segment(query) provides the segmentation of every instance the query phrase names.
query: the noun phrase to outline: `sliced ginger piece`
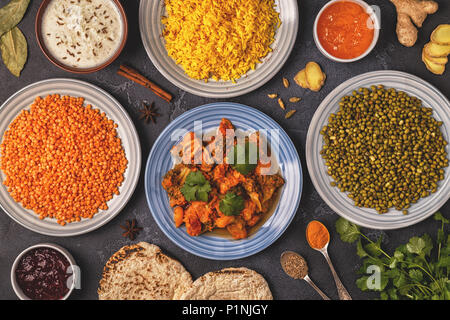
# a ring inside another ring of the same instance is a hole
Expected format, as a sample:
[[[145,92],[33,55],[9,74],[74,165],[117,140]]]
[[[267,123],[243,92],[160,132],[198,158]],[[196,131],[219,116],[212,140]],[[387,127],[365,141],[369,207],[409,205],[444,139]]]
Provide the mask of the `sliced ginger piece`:
[[[309,89],[316,92],[320,90],[325,82],[326,76],[325,74],[320,67],[316,62],[308,62],[305,69],[306,77],[307,84]]]
[[[294,78],[294,80],[300,87],[309,89],[313,91],[319,91],[323,85],[326,78],[326,74],[322,71],[319,65],[315,62],[309,62],[304,69],[300,70]]]
[[[422,56],[422,60],[425,64],[428,70],[433,73],[437,75],[442,75],[445,71],[445,65],[435,63],[429,60],[423,52]]]
[[[450,45],[450,24],[441,24],[432,32],[431,37],[431,41],[434,43],[441,45]]]
[[[450,45],[442,45],[431,42],[428,42],[424,47],[424,52],[425,52],[427,56],[437,58],[441,57],[445,57],[450,54]]]
[[[308,88],[308,83],[306,79],[306,69],[302,69],[302,70],[298,72],[296,76],[294,78],[294,82],[295,80],[296,84],[303,88]]]
[[[445,65],[448,63],[448,58],[446,56],[442,57],[432,57],[426,54],[425,49],[423,49],[423,52],[422,52],[426,59],[430,61],[431,62],[438,64]]]
[[[416,26],[420,28],[425,20],[428,14],[434,14],[438,9],[438,5],[435,1],[427,0],[389,0],[395,5],[397,12],[397,25],[396,30],[398,39],[400,43],[407,47],[411,47],[416,43],[418,31]]]

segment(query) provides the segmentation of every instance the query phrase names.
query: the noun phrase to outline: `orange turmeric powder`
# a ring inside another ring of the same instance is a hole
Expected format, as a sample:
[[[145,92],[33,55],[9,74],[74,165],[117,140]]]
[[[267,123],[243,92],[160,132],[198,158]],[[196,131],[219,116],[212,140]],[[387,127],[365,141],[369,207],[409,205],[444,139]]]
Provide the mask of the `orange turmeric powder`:
[[[329,242],[330,238],[330,237],[329,233],[326,227],[321,223],[318,221],[314,220],[309,223],[307,227],[306,234],[307,240],[310,246],[315,249],[321,249]]]

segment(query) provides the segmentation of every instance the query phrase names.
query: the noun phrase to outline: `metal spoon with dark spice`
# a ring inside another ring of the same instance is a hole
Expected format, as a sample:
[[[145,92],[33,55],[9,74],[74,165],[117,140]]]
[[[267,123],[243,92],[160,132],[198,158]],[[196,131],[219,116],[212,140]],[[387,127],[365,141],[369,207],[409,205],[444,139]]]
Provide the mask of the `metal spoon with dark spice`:
[[[280,260],[281,265],[286,274],[295,279],[302,279],[304,280],[315,289],[318,294],[325,300],[330,300],[330,298],[325,295],[314,283],[308,276],[308,267],[306,261],[303,257],[296,253],[291,251],[286,251],[282,253]]]

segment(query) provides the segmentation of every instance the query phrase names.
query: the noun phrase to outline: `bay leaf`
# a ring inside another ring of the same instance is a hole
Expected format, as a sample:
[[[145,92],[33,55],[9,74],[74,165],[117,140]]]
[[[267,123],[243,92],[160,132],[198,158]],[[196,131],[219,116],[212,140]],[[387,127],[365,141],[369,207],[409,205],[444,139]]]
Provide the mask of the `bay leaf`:
[[[8,4],[1,8],[0,9],[0,36],[4,34],[14,28],[22,19],[24,15],[29,4],[30,0],[11,0]]]
[[[13,29],[7,32],[0,37],[0,47],[2,59],[4,63],[11,73],[17,77],[19,77],[22,70],[27,60],[28,53],[27,50],[27,42],[25,37],[18,27],[14,27]]]

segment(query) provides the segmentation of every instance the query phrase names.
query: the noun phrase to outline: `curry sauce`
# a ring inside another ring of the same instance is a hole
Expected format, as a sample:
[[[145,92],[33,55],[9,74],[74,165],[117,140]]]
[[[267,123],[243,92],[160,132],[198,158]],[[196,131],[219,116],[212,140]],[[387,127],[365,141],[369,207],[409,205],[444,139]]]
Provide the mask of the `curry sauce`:
[[[236,160],[237,149],[242,140],[235,137],[235,129],[229,120],[223,118],[218,129],[219,137],[207,143],[202,142],[193,132],[186,134],[183,138],[172,150],[172,154],[179,156],[182,161],[174,166],[163,178],[162,185],[168,194],[170,206],[174,208],[174,222],[177,228],[184,224],[189,235],[194,236],[207,233],[223,236],[230,236],[234,239],[243,239],[256,232],[273,213],[279,198],[279,190],[284,184],[284,180],[279,173],[271,174],[276,164],[268,147],[265,155],[260,146],[265,142],[256,131],[245,138],[245,160],[243,164]],[[255,162],[248,161],[252,150],[249,144],[256,144],[258,155]],[[234,162],[227,158],[229,149],[235,147]],[[223,143],[224,148],[218,149],[219,143]],[[268,160],[262,160],[262,156],[269,156]]]

